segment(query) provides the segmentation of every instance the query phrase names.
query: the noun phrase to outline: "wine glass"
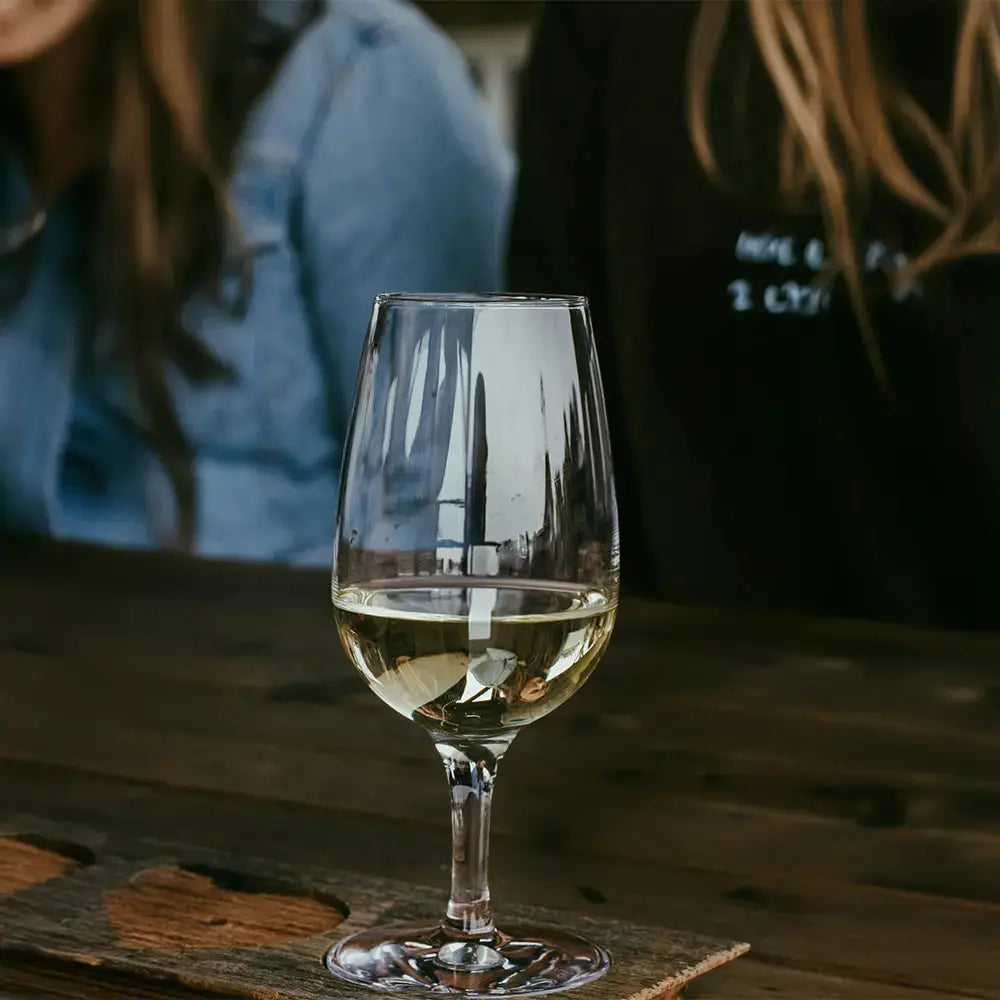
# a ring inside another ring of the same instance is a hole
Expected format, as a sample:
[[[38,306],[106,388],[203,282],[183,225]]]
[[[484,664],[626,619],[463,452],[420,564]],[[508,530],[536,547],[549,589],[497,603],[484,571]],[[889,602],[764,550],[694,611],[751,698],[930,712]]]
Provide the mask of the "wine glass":
[[[588,679],[609,641],[617,608],[619,572],[617,513],[603,393],[586,299],[575,297],[393,294],[377,296],[361,366],[342,479],[332,587],[336,621],[344,648],[373,691],[392,708],[426,728],[443,761],[451,789],[453,848],[451,896],[443,920],[430,926],[391,926],[365,930],[336,944],[325,957],[328,969],[346,981],[388,991],[502,997],[556,992],[584,985],[605,973],[611,960],[602,948],[564,930],[494,923],[487,878],[490,805],[498,764],[520,729],[563,704]]]

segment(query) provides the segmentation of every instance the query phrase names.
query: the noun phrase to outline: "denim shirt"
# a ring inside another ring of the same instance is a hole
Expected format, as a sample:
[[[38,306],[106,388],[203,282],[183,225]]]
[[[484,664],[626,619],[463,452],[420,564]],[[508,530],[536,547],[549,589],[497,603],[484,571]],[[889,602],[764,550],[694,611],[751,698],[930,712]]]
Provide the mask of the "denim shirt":
[[[186,304],[183,321],[235,373],[235,380],[196,385],[174,370],[169,377],[175,407],[193,450],[199,500],[195,551],[204,555],[322,564],[330,560],[341,461],[357,368],[374,294],[383,290],[462,291],[497,289],[512,172],[511,159],[491,129],[460,54],[413,9],[396,0],[328,0],[322,15],[303,32],[249,117],[229,187],[244,250],[252,261],[252,294],[241,317],[206,294]],[[154,547],[170,537],[175,515],[170,484],[150,448],[128,379],[117,365],[84,348],[85,320],[73,250],[83,242],[68,206],[54,208],[37,242],[28,288],[0,316],[0,532],[29,532],[130,547]],[[12,160],[0,161],[0,200],[6,213],[26,192]],[[99,324],[97,340],[114,341]]]

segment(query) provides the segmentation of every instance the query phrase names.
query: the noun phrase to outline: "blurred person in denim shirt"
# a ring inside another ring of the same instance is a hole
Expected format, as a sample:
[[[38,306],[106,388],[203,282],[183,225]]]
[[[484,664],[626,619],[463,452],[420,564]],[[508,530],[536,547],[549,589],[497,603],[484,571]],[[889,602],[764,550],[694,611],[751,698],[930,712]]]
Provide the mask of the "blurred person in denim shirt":
[[[0,7],[0,533],[31,533],[135,547],[170,544],[204,555],[315,563],[328,561],[337,501],[339,469],[359,355],[374,294],[382,290],[465,291],[497,288],[512,163],[489,126],[460,55],[413,9],[398,0],[63,0],[13,0]]]

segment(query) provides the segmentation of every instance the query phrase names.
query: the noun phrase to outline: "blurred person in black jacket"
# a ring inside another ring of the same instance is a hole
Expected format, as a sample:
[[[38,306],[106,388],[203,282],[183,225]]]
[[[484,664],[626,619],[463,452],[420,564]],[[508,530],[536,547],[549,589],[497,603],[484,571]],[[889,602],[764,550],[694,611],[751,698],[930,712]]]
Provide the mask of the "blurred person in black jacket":
[[[688,603],[727,604],[965,627],[992,627],[1000,621],[1000,198],[1000,4],[969,1],[915,3],[908,0],[776,0],[576,3],[559,0],[544,7],[525,78],[520,136],[522,165],[509,262],[513,288],[586,293],[591,299],[610,409],[619,483],[625,580],[637,591]]]

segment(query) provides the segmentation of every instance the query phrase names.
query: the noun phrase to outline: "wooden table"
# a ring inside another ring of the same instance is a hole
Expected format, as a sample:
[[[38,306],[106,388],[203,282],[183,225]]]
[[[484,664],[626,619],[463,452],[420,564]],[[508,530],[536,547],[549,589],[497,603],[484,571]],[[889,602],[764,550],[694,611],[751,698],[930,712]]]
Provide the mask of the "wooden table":
[[[916,632],[889,627],[690,611],[637,601],[623,606],[612,649],[587,687],[569,705],[523,734],[504,764],[496,806],[493,881],[499,907],[514,901],[703,932],[753,943],[752,955],[696,982],[691,997],[925,1000],[930,996],[1000,998],[1000,637]],[[425,736],[367,693],[340,651],[329,614],[326,574],[196,562],[178,558],[6,543],[0,555],[0,821],[25,814],[106,831],[109,837],[146,836],[296,865],[323,865],[425,883],[446,881],[445,784]],[[0,954],[0,997],[159,998],[197,995],[52,963],[14,961]]]

